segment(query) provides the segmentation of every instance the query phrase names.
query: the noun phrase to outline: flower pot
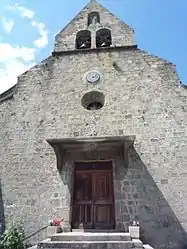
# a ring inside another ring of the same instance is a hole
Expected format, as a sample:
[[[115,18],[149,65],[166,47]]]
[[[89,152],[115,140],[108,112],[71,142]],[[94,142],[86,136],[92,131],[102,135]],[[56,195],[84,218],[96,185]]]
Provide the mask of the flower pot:
[[[138,239],[140,238],[140,227],[138,226],[129,226],[129,231],[131,238]]]
[[[57,233],[61,232],[61,227],[59,226],[48,226],[47,229],[47,237],[49,237]]]

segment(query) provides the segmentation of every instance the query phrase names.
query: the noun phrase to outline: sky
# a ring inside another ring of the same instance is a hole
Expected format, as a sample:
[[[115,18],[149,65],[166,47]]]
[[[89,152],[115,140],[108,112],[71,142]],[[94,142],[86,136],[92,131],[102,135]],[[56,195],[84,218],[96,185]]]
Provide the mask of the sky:
[[[24,0],[0,0],[0,93],[5,91],[17,82],[17,76],[24,72],[50,55],[53,49],[55,35],[90,1],[88,0]],[[136,42],[139,48],[170,61],[174,63],[177,67],[177,71],[183,84],[187,84],[187,0],[97,0],[123,21],[131,26],[135,31],[135,36]]]

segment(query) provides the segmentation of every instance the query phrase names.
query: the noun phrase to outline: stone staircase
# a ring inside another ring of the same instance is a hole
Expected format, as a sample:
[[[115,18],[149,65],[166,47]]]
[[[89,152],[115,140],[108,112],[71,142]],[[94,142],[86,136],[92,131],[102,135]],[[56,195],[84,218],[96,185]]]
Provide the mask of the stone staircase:
[[[146,248],[143,244],[139,239],[133,239],[130,235],[130,233],[105,232],[85,232],[81,231],[83,232],[75,232],[61,233],[55,234],[51,236],[46,240],[40,242],[35,248],[47,249],[51,248],[58,249],[62,248],[67,249],[71,248],[74,249],[141,249]]]

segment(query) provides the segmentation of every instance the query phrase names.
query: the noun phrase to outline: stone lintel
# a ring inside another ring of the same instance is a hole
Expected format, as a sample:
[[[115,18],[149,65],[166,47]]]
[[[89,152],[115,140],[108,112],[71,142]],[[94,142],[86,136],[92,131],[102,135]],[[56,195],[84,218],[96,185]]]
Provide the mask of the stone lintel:
[[[121,150],[125,159],[129,148],[133,145],[135,140],[135,136],[133,135],[129,135],[131,136],[119,136],[105,137],[101,137],[77,138],[47,139],[47,141],[53,148],[55,152],[57,159],[57,167],[60,168],[62,164],[64,155],[67,153],[76,152],[82,152],[89,151],[87,152],[98,151],[106,151],[117,150]]]

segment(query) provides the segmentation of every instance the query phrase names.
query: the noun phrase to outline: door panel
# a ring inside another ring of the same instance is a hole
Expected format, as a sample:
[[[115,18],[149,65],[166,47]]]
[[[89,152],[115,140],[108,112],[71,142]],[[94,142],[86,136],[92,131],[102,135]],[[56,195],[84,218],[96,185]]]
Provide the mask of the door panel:
[[[109,195],[108,182],[108,175],[107,173],[103,173],[101,174],[95,173],[95,174],[93,173],[94,188],[95,192],[94,190],[94,196],[96,200],[105,200],[107,199]]]
[[[94,225],[95,223],[95,228],[113,228],[113,223],[111,219],[111,206],[109,205],[95,205],[94,210],[95,208],[95,218]]]
[[[92,229],[92,221],[91,217],[92,209],[92,205],[84,205],[78,204],[73,207],[73,228],[83,228],[81,227],[88,228]]]
[[[74,194],[72,218],[72,228],[88,228],[99,229],[114,228],[114,202],[113,193],[112,170],[105,171],[99,170],[95,170],[87,170],[83,171],[79,170],[75,171],[75,177]],[[101,167],[102,170],[102,164]]]
[[[112,176],[112,172],[103,172],[102,174],[98,173],[93,173],[93,178],[94,186],[93,190],[94,202],[94,227],[97,228],[112,228],[114,227],[113,214],[113,202],[114,204],[113,195]]]
[[[92,200],[92,174],[88,172],[82,173],[84,172],[76,172],[75,183],[75,197],[74,197],[76,201],[88,201]]]
[[[76,228],[81,228],[83,227],[88,228],[92,228],[92,223],[93,217],[92,219],[93,213],[92,188],[92,174],[89,173],[91,172],[75,172],[75,179],[74,192],[73,211],[72,215],[73,227]]]

